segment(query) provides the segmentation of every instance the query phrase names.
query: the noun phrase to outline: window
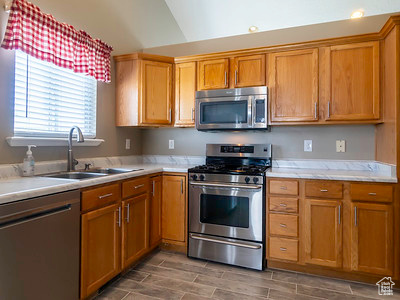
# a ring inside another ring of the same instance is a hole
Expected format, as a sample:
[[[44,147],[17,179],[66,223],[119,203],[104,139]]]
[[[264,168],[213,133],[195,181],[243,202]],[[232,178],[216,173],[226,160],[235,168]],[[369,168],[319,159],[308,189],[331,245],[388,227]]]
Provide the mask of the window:
[[[59,67],[47,62],[39,60],[20,51],[16,51],[15,58],[15,93],[14,116],[14,136],[33,137],[67,137],[71,127],[75,125],[80,127],[85,137],[93,139],[96,135],[96,104],[97,82],[94,78]]]

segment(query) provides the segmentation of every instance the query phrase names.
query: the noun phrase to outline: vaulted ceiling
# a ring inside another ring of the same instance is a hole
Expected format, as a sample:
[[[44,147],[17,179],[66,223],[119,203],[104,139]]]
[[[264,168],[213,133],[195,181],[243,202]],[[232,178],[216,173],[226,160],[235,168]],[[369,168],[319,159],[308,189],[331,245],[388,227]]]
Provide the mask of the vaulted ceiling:
[[[72,24],[77,28],[86,30],[91,35],[102,39],[114,47],[114,54],[128,53],[142,49],[174,44],[247,34],[249,26],[254,25],[258,27],[260,32],[335,21],[348,19],[351,13],[357,9],[363,9],[366,16],[370,16],[396,12],[400,12],[400,0],[116,0],[29,0],[41,8],[44,12],[53,14],[58,20]]]

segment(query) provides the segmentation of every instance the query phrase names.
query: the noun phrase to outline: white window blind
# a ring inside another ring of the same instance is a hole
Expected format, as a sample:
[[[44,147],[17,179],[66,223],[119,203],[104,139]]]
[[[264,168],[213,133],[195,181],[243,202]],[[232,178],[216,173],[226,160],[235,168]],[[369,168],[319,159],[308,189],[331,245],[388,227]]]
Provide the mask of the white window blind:
[[[47,62],[39,60],[20,51],[16,51],[15,58],[15,89],[14,122],[14,136],[41,137],[64,137],[68,136],[70,128],[75,125],[81,129],[85,137],[93,139],[96,135],[96,103],[97,83],[94,78],[59,67]]]

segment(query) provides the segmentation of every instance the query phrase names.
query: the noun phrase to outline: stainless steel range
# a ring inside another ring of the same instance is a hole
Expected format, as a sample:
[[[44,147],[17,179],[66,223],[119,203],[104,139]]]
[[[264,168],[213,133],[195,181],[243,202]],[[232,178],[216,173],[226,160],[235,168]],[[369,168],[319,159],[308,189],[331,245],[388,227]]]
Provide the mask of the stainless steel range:
[[[208,144],[206,150],[207,157],[205,165],[189,169],[189,235],[188,256],[261,270],[264,268],[265,238],[265,170],[271,166],[271,144]]]

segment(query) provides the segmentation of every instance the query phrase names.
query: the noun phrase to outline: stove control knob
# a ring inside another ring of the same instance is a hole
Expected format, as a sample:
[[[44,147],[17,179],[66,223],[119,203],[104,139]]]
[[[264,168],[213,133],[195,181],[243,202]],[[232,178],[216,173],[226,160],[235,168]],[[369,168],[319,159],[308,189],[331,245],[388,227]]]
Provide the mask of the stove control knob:
[[[195,174],[190,177],[194,180],[197,180],[197,175]]]
[[[200,175],[199,178],[200,180],[204,180],[205,178],[205,176],[204,175]]]
[[[254,176],[253,181],[256,185],[257,184],[259,180],[259,178],[255,177]]]
[[[250,177],[246,177],[245,180],[246,183],[249,183],[250,181]]]

